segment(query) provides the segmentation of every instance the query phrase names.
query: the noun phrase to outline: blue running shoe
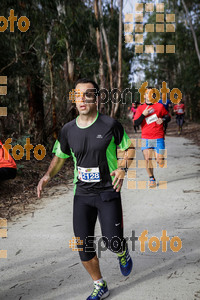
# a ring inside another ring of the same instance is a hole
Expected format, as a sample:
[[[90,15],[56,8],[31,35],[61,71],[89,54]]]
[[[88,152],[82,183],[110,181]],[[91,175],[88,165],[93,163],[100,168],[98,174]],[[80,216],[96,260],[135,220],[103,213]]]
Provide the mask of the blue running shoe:
[[[123,254],[118,254],[119,264],[120,264],[120,268],[122,275],[127,276],[131,273],[133,264],[128,250],[127,247]]]
[[[149,181],[149,188],[156,188],[157,185],[156,182],[155,178],[150,178]],[[163,166],[164,166],[164,165],[163,164]]]
[[[101,284],[94,284],[94,289],[92,293],[86,300],[98,300],[106,298],[108,295],[109,297],[109,292],[106,281],[105,281]]]

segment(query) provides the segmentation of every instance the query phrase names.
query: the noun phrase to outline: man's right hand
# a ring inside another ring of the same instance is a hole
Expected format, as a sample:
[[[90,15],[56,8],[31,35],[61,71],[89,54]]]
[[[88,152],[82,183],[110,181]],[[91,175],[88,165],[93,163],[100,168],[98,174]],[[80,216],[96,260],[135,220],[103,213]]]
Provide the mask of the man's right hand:
[[[49,175],[44,175],[39,182],[37,188],[37,194],[39,199],[41,195],[41,193],[43,189],[47,184],[51,178],[50,177]]]
[[[151,110],[151,106],[147,106],[143,112],[141,113],[145,116],[147,116],[148,115],[150,110]]]
[[[41,179],[38,184],[37,189],[37,194],[39,199],[41,195],[41,193],[43,189],[50,180],[53,177],[57,174],[64,164],[66,159],[67,158],[60,158],[55,155],[53,159],[52,160],[47,172]]]

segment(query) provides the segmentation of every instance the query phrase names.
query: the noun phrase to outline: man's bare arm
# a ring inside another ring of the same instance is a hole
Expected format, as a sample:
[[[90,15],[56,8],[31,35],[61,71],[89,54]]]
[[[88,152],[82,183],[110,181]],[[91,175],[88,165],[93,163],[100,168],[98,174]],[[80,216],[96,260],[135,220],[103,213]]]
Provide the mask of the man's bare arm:
[[[53,177],[58,173],[64,164],[66,159],[62,158],[60,158],[55,155],[51,162],[49,167],[46,173],[41,179],[38,184],[37,189],[37,194],[39,199],[41,195],[41,193],[42,191],[45,186],[50,180]]]

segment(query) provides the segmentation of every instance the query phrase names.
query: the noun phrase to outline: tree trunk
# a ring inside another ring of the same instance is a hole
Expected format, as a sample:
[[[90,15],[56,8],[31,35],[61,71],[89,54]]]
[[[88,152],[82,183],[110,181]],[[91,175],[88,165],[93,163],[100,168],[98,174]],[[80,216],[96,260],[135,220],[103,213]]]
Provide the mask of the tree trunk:
[[[1,129],[0,132],[0,139],[4,134],[5,136],[6,130],[5,122],[3,117],[0,118],[1,126],[3,128],[0,128]],[[0,107],[1,105],[1,95],[0,97]]]
[[[192,23],[190,15],[184,0],[182,0],[182,3],[184,7],[186,13],[186,17],[188,18],[190,26],[191,31],[193,36],[195,47],[195,48],[199,62],[200,65],[200,54],[198,44],[197,39]]]
[[[35,141],[39,143],[43,143],[44,133],[44,117],[43,96],[43,91],[40,80],[32,75],[27,76],[27,87],[29,94],[28,101],[29,99],[29,132],[34,135]]]
[[[99,0],[99,6],[100,18],[101,26],[100,24],[101,28],[100,26],[103,35],[105,46],[106,52],[106,56],[108,67],[109,78],[110,88],[111,92],[113,89],[113,82],[112,65],[111,61],[109,45],[106,32],[103,24],[103,17],[102,8],[102,4],[101,0]]]
[[[123,0],[120,0],[120,4],[119,21],[119,26],[118,43],[118,76],[117,87],[121,94],[122,86],[122,16],[123,4]],[[120,100],[118,95],[116,99],[117,101],[114,105],[112,102],[112,107],[111,116],[114,117],[115,117],[119,109],[120,104]],[[121,96],[120,97],[121,99]]]
[[[65,82],[66,90],[67,92],[69,88],[68,79],[68,64],[66,59],[63,64],[63,71]]]
[[[100,85],[100,89],[104,88],[105,86],[104,72],[103,65],[103,58],[102,43],[102,39],[101,34],[98,27],[96,27],[96,37],[97,49],[99,57],[99,71]],[[95,17],[98,22],[99,22],[98,9],[98,0],[94,0],[94,7]]]
[[[74,63],[72,58],[71,51],[70,49],[68,40],[66,38],[65,42],[66,42],[67,55],[67,59],[68,73],[68,78],[70,84],[71,82],[71,85],[74,81]]]
[[[16,79],[17,89],[17,96],[19,104],[19,114],[18,112],[19,116],[19,135],[21,135],[24,127],[24,115],[22,107],[23,107],[22,101],[19,96],[20,94],[20,79],[18,75]],[[15,51],[15,55],[16,63],[18,63],[18,57],[16,43],[14,46]]]
[[[50,88],[51,94],[51,98],[52,110],[53,126],[53,136],[56,140],[57,138],[57,126],[56,109],[55,92],[54,82],[53,73],[52,56],[48,53],[47,52],[48,56],[49,68],[50,76],[51,90]]]
[[[113,0],[111,0],[111,20],[113,17]]]

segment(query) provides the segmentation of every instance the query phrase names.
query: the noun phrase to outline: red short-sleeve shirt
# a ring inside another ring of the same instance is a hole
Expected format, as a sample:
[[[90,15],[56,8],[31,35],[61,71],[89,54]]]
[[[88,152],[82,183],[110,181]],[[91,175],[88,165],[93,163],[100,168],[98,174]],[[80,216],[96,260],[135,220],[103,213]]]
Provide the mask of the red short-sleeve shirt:
[[[182,102],[182,104],[177,104],[174,106],[174,110],[177,115],[181,115],[184,114],[185,110],[185,106]]]
[[[164,133],[163,124],[157,124],[156,121],[157,118],[161,118],[166,115],[169,115],[169,113],[161,103],[156,103],[151,105],[150,104],[151,108],[150,112],[148,116],[146,116],[141,125],[142,134],[142,138],[149,139],[155,139],[164,138]],[[140,105],[137,109],[137,111],[134,117],[134,120],[137,120],[141,115],[145,109],[148,105],[146,103],[142,105]]]

